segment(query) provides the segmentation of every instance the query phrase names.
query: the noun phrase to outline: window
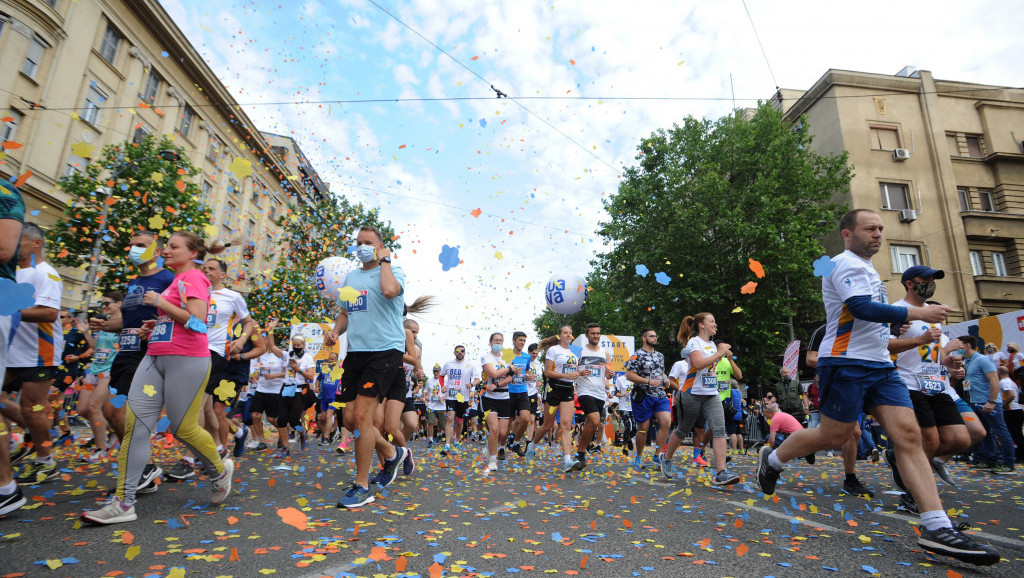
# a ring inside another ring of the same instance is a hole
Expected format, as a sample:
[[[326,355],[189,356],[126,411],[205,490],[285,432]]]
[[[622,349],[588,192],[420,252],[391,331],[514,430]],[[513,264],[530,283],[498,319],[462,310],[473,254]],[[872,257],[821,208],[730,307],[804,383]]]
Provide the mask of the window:
[[[890,247],[894,273],[900,273],[913,266],[921,264],[919,251],[917,247],[900,245],[891,245]]]
[[[148,74],[144,90],[141,96],[145,100],[150,103],[154,103],[156,96],[163,81],[153,68],[151,68]]]
[[[109,63],[113,64],[115,58],[122,38],[119,32],[109,22],[104,34],[99,52],[102,57]]]
[[[52,8],[56,9],[57,4],[59,0],[46,0],[46,3]]]
[[[186,105],[182,109],[181,120],[178,127],[179,132],[184,136],[188,137],[190,129],[195,119],[195,114],[193,110],[190,106]]]
[[[957,193],[961,211],[971,211],[971,206],[969,194],[969,191],[966,189],[957,188]]]
[[[83,105],[83,111],[80,118],[92,125],[96,125],[99,117],[100,109],[108,96],[98,88],[95,83],[91,83],[86,95],[85,101]]]
[[[967,135],[965,138],[967,146],[968,154],[967,156],[974,158],[979,158],[983,157],[980,136],[976,135]]]
[[[871,136],[871,145],[873,149],[878,149],[890,151],[900,147],[898,131],[895,127],[875,126],[870,126]]]
[[[256,225],[255,220],[250,217],[247,220],[245,231],[245,238],[248,240],[253,238]]]
[[[11,141],[16,139],[17,131],[19,125],[24,118],[23,114],[15,110],[11,109],[3,118],[3,123],[0,127],[0,142]]]
[[[948,148],[949,148],[950,156],[961,156],[959,145],[956,133],[946,133],[946,137]]]
[[[206,158],[212,162],[216,162],[220,155],[223,147],[222,141],[216,136],[211,136],[209,142],[206,154]]]
[[[274,244],[273,236],[268,233],[265,237],[264,242],[264,246],[263,251],[264,259],[269,259],[271,252],[273,248]]]
[[[228,201],[225,206],[224,213],[224,226],[230,230],[233,223],[238,210],[238,206],[232,201]]]
[[[89,163],[89,159],[77,156],[73,153],[69,153],[66,165],[63,174],[65,176],[71,176],[77,173],[84,173],[85,170]]]
[[[251,193],[251,203],[258,207],[260,203],[260,195],[263,191],[264,187],[263,183],[258,180],[254,180]]]
[[[152,129],[147,125],[145,123],[139,122],[136,126],[133,133],[132,142],[137,144],[142,142],[148,135],[152,134]]]
[[[229,181],[228,189],[228,193],[234,195],[239,192],[238,183],[237,179],[231,178]]]
[[[983,191],[978,191],[979,201],[979,209],[982,211],[991,212],[995,212],[995,206],[993,194],[991,191]]]
[[[21,72],[30,78],[34,79],[41,63],[46,46],[38,37],[34,37],[30,40],[30,44],[22,67]]]
[[[973,275],[977,276],[984,275],[984,269],[980,252],[975,250],[972,250],[969,252]]]
[[[212,184],[204,179],[201,183],[200,189],[201,194],[200,201],[210,206],[211,197]]]
[[[899,210],[911,208],[908,193],[908,187],[902,184],[886,183],[881,183],[880,187],[883,209]]]
[[[993,274],[997,276],[1006,276],[1008,275],[1006,267],[1005,258],[1004,254],[1001,252],[992,252],[991,254],[993,266]]]

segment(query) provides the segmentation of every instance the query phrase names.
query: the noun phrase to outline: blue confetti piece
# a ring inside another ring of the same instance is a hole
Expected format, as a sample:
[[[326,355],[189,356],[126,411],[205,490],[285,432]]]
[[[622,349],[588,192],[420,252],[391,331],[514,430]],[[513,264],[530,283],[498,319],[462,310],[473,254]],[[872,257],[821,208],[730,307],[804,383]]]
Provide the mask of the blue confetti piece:
[[[156,426],[156,430],[158,433],[162,433],[166,431],[170,424],[170,420],[167,416],[163,416],[158,422]]]
[[[551,536],[552,540],[556,542],[560,542],[562,541],[562,537],[560,533],[558,532],[553,532]]]
[[[666,273],[662,272],[655,273],[655,278],[657,282],[663,285],[669,285],[671,278]]]
[[[781,562],[777,564],[782,567],[791,568],[792,566],[792,564],[785,562]]]
[[[0,302],[0,315],[10,316],[18,312],[23,309],[31,308],[35,304],[34,295],[34,287],[28,283],[17,283],[6,278],[0,278],[0,292],[4,297]]]
[[[486,120],[482,118],[479,122],[481,128],[486,128],[487,124],[487,122]]]
[[[826,254],[813,262],[814,274],[815,277],[825,277],[830,275],[835,269],[836,265]]]
[[[167,526],[170,528],[175,529],[183,527],[183,525],[177,521],[178,520],[172,518],[167,521]]]
[[[447,558],[447,556],[446,555],[442,553],[438,553],[433,556],[434,563],[435,562],[439,564],[444,564]]]
[[[169,54],[167,51],[162,51],[161,54],[161,56],[166,58],[167,56],[168,58]]]
[[[41,213],[40,212],[39,210],[34,210],[29,213],[33,216],[37,216]]]
[[[639,264],[635,266],[636,274],[640,276],[645,277],[649,274],[649,270],[644,264]]]
[[[127,400],[127,396],[123,394],[114,397],[110,399],[111,405],[116,408],[120,408],[124,406]]]
[[[442,266],[442,271],[447,271],[459,265],[460,264],[459,251],[459,246],[453,247],[445,244],[442,248],[442,249],[438,259]]]
[[[396,180],[396,181],[398,185],[402,185],[402,181],[400,180]]]
[[[356,430],[352,432],[352,437],[356,439],[358,439],[360,435],[360,434],[359,430]]]
[[[823,569],[834,572],[838,572],[838,568],[823,566]]]
[[[861,569],[870,574],[874,574],[878,573],[878,570],[871,566],[867,565],[863,565],[862,564]]]

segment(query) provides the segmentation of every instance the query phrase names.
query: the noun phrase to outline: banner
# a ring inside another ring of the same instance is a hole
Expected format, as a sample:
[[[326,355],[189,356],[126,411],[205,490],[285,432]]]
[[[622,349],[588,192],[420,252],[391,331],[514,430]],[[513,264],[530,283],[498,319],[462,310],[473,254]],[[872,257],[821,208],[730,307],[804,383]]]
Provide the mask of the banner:
[[[625,365],[628,360],[634,353],[634,336],[602,335],[599,344],[600,347],[610,350],[612,355],[609,367],[609,372],[614,373],[616,376],[625,373]],[[572,346],[582,348],[587,342],[587,338],[585,334],[581,334],[573,341]]]
[[[799,356],[801,340],[795,340],[787,346],[784,354],[783,363],[783,367],[789,369],[790,375],[793,376],[797,375]]]
[[[943,327],[943,333],[951,339],[966,335],[975,336],[979,342],[978,346],[979,351],[984,351],[986,344],[992,343],[1000,351],[1005,351],[1006,344],[1010,342],[1021,344],[1024,339],[1024,309],[994,316],[990,316],[954,324]]]
[[[344,359],[347,348],[347,339],[346,334],[342,334],[333,348],[325,348],[323,344],[323,334],[333,328],[333,324],[301,323],[303,324],[291,325],[288,344],[277,344],[286,352],[290,347],[290,340],[297,336],[303,337],[306,344],[306,352],[313,356],[316,363],[316,370],[320,372],[322,365],[328,361],[329,355],[332,351],[339,354],[339,359]]]

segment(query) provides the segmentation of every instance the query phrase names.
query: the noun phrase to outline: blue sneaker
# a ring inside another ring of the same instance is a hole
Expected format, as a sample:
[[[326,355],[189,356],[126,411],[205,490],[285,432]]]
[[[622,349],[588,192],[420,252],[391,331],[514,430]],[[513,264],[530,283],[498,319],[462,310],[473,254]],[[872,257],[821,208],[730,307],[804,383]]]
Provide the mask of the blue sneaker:
[[[391,459],[385,461],[381,470],[375,478],[374,482],[383,488],[391,484],[396,478],[398,474],[398,469],[407,456],[409,452],[406,448],[395,446],[396,455]]]
[[[632,463],[632,468],[635,470],[639,470],[643,469],[642,460],[641,456],[636,456],[638,457],[635,457]]]
[[[403,475],[407,476],[412,474],[415,471],[416,467],[414,459],[411,451],[406,447],[407,453],[406,458],[402,461]]]
[[[356,508],[372,502],[375,500],[374,494],[368,489],[353,483],[349,489],[338,503],[337,508]]]
[[[660,467],[661,463],[662,455],[664,454],[658,453],[652,458],[652,462]]]
[[[526,450],[524,455],[525,459],[529,460],[533,460],[535,458],[536,452],[535,448],[530,445]]]
[[[242,433],[241,437],[235,437],[234,439],[233,456],[237,458],[242,456],[244,454],[246,447],[245,443],[249,433],[249,428],[243,424],[242,427]]]

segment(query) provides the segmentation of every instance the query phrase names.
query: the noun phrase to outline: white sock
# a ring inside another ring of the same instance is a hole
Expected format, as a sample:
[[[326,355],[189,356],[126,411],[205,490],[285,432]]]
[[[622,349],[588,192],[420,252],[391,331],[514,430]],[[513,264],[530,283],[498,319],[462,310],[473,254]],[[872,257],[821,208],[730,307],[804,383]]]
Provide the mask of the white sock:
[[[216,448],[217,452],[220,453],[224,451],[223,445],[219,444],[218,444]]]
[[[9,495],[13,493],[17,487],[15,482],[13,480],[6,485],[1,487],[0,488],[0,494]]]
[[[769,466],[776,470],[780,471],[784,469],[784,465],[782,461],[778,458],[777,454],[777,450],[773,450],[768,457],[768,462]]]
[[[565,454],[564,457],[564,461],[567,463],[571,461],[572,461],[572,456],[569,454]]]
[[[236,438],[241,439],[246,430],[245,431],[245,426],[242,427],[237,429],[233,436]]]
[[[934,531],[943,528],[952,528],[951,522],[946,513],[942,510],[934,510],[936,511],[921,512],[920,515],[922,525],[924,525],[927,530]]]
[[[191,465],[195,466],[195,458],[186,456],[182,458]]]

